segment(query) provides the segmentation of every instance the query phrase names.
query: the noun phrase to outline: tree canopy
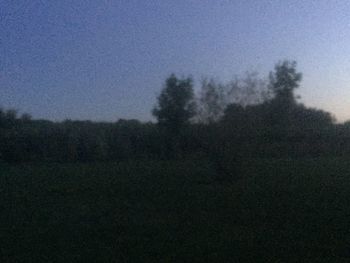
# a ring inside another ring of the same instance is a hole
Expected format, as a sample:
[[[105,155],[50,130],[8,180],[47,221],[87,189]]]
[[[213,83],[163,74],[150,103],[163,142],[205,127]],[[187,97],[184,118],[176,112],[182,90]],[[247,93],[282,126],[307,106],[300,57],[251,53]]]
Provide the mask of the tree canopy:
[[[284,60],[284,61],[277,63],[273,72],[271,72],[269,76],[270,84],[270,89],[273,94],[277,100],[282,100],[286,103],[295,103],[295,96],[294,92],[296,88],[298,88],[302,79],[302,74],[296,70],[297,62],[293,61]]]
[[[157,118],[159,124],[177,133],[182,127],[190,122],[191,118],[195,116],[196,110],[196,105],[194,99],[193,82],[191,78],[179,79],[173,74],[166,80],[165,86],[158,97],[158,103],[156,107],[152,110],[153,115]]]

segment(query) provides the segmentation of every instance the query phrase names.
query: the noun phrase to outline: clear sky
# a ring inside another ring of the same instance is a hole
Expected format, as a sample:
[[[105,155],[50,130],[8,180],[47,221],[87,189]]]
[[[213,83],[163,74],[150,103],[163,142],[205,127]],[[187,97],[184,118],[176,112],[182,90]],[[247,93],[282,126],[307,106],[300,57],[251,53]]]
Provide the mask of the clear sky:
[[[151,119],[150,111],[166,77],[173,72],[180,75],[192,75],[197,83],[204,76],[215,77],[224,81],[247,70],[258,70],[263,77],[279,60],[290,59],[298,61],[298,69],[304,74],[302,86],[298,92],[306,105],[320,108],[332,112],[340,122],[350,118],[350,1],[324,0],[149,0],[62,0],[58,1],[28,0],[17,1],[0,0],[0,105],[32,114],[34,118],[42,118],[54,120],[73,119],[85,119],[114,121],[120,118],[147,120]]]

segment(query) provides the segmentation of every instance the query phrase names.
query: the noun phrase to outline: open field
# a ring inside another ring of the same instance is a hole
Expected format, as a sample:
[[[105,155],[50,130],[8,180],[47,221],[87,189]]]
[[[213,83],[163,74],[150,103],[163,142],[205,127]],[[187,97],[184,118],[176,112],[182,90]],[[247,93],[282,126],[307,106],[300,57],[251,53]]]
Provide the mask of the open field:
[[[324,158],[320,159],[286,160],[249,160],[242,164],[243,179],[231,185],[212,182],[213,169],[206,161],[134,161],[115,163],[83,164],[23,164],[16,166],[0,165],[0,262],[350,262],[350,159]]]

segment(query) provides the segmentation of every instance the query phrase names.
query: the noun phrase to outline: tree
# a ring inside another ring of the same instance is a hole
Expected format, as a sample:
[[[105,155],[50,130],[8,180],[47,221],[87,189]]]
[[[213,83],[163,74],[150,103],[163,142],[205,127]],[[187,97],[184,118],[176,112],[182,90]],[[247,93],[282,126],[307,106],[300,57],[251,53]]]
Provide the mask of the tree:
[[[202,82],[201,90],[199,95],[198,102],[199,107],[198,108],[198,122],[209,124],[217,121],[223,116],[224,110],[226,106],[225,95],[225,86],[216,82],[212,79],[209,80],[205,79]]]
[[[297,72],[296,67],[296,62],[292,61],[284,60],[284,61],[277,63],[273,72],[270,72],[269,79],[269,89],[273,96],[272,100],[270,102],[270,111],[269,118],[267,122],[274,127],[275,131],[282,136],[286,136],[286,133],[290,125],[292,115],[294,110],[298,107],[295,94],[294,95],[295,90],[299,87],[302,77],[301,73]]]
[[[292,104],[296,104],[296,98],[294,93],[295,89],[299,87],[302,78],[302,74],[296,70],[296,61],[291,61],[285,60],[275,65],[275,71],[270,73],[269,77],[270,83],[269,87],[273,95],[275,100],[278,100],[284,103]]]
[[[262,103],[270,98],[265,80],[260,78],[258,73],[253,71],[248,71],[241,77],[236,77],[226,85],[227,94],[226,95],[227,99],[226,100],[228,104],[238,104],[244,107],[246,107],[250,105],[254,105]]]
[[[249,71],[240,77],[236,76],[234,79],[227,83],[223,84],[212,79],[208,80],[204,79],[202,83],[201,90],[199,94],[198,105],[199,103],[198,120],[199,122],[209,124],[219,121],[224,115],[227,107],[232,104],[241,106],[244,108],[253,105],[260,104],[269,99],[269,96],[266,81],[260,78],[257,72],[249,72]]]
[[[173,74],[166,80],[166,84],[161,93],[158,97],[158,105],[153,109],[152,114],[157,118],[159,125],[165,127],[168,131],[172,131],[173,133],[177,133],[185,126],[190,122],[191,118],[195,115],[196,109],[196,105],[194,100],[193,83],[192,78],[179,79]]]
[[[162,155],[167,158],[172,158],[180,153],[180,143],[182,134],[185,127],[189,124],[191,119],[195,116],[196,110],[196,105],[194,100],[193,83],[191,78],[179,79],[173,74],[166,80],[165,86],[158,97],[158,104],[152,111],[153,115],[157,118],[159,127],[160,127],[161,141],[163,146]]]

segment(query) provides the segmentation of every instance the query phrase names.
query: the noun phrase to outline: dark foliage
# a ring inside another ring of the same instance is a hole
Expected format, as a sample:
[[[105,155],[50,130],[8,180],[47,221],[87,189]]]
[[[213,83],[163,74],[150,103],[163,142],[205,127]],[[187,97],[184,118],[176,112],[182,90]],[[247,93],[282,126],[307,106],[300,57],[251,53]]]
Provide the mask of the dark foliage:
[[[212,81],[203,83],[203,92],[199,101],[202,117],[195,119],[195,102],[192,79],[179,79],[173,74],[166,81],[165,86],[158,98],[158,103],[153,112],[159,123],[142,123],[136,120],[120,120],[115,123],[100,123],[88,121],[72,121],[54,122],[42,120],[33,120],[26,114],[19,116],[15,110],[0,110],[0,157],[2,161],[11,162],[49,161],[58,162],[90,162],[95,161],[137,159],[143,158],[160,159],[198,157],[209,157],[221,173],[235,175],[240,168],[231,164],[238,163],[244,158],[257,157],[279,157],[284,156],[295,157],[331,155],[347,155],[350,151],[350,131],[348,123],[336,125],[333,118],[328,112],[307,107],[297,102],[294,90],[300,85],[301,73],[297,72],[295,62],[284,61],[276,65],[275,70],[270,73],[269,87],[270,95],[262,99],[261,92],[256,89],[263,83],[251,75],[239,84],[230,84],[230,92],[224,93],[225,86]],[[232,99],[232,104],[222,97],[233,91],[235,86],[237,90],[250,90],[247,99]]]
[[[163,126],[169,132],[175,133],[179,133],[184,126],[188,124],[190,120],[195,114],[195,107],[193,87],[192,80],[191,78],[183,79],[178,79],[175,75],[171,75],[166,81],[166,84],[159,97],[158,98],[158,105],[154,109],[152,113],[157,118],[159,125]]]

